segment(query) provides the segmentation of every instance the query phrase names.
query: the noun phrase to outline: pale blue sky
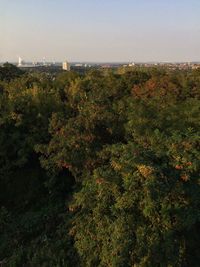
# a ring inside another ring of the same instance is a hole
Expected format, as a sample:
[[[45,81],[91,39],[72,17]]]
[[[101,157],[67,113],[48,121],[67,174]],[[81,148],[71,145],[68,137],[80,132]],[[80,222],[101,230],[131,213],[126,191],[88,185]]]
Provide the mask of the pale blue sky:
[[[16,61],[19,55],[26,60],[40,60],[44,57],[48,60],[62,60],[67,59],[70,61],[200,61],[200,0],[0,0],[0,61]]]

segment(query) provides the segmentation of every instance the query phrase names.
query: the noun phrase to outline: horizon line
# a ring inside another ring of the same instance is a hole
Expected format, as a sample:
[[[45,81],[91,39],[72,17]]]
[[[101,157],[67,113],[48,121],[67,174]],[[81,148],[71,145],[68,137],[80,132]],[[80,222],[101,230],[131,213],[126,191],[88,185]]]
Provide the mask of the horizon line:
[[[119,60],[120,61],[114,60],[109,61],[95,60],[90,61],[84,60],[72,60],[74,61],[66,60],[45,60],[46,63],[61,63],[66,61],[70,63],[121,63],[119,64],[126,63],[133,63],[137,64],[144,63],[200,63],[200,60],[171,60],[173,61],[167,60],[150,60],[146,61],[142,60],[143,61],[138,61],[128,60],[130,61],[124,60],[125,61]],[[3,60],[5,61],[0,61],[0,63],[18,63],[18,61],[8,60]],[[43,60],[37,61],[39,60],[22,60],[27,63],[40,62],[44,62]]]

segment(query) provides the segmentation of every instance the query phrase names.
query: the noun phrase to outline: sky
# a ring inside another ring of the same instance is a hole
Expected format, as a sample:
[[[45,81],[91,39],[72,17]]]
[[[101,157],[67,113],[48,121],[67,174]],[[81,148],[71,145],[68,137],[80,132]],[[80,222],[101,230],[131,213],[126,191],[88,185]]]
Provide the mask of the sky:
[[[48,61],[62,61],[66,60],[70,61],[107,62],[139,62],[160,61],[164,62],[169,61],[173,62],[182,61],[200,61],[200,0],[0,0],[0,62],[8,61],[12,62],[17,61],[19,56],[26,61],[40,61],[44,58]]]

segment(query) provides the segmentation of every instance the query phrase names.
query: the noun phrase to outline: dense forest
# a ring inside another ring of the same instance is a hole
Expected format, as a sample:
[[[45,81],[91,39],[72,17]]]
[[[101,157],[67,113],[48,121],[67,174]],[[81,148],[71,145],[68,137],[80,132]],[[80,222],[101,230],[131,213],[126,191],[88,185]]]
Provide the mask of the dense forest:
[[[199,177],[200,147],[200,70],[190,70],[184,71],[161,68],[120,68],[116,70],[91,70],[84,74],[73,72],[62,72],[53,74],[23,71],[8,63],[0,68],[0,265],[7,267],[163,267],[200,267],[199,245],[200,241],[200,181]]]

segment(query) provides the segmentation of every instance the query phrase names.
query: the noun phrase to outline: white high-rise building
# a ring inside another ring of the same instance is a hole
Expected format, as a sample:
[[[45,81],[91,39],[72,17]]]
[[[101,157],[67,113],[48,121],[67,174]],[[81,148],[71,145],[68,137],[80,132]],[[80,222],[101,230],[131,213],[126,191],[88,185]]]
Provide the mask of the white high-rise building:
[[[69,62],[66,61],[62,63],[62,69],[68,71],[70,71],[70,66]]]
[[[22,66],[22,62],[23,64],[22,59],[20,56],[18,59],[18,65],[19,67]]]

